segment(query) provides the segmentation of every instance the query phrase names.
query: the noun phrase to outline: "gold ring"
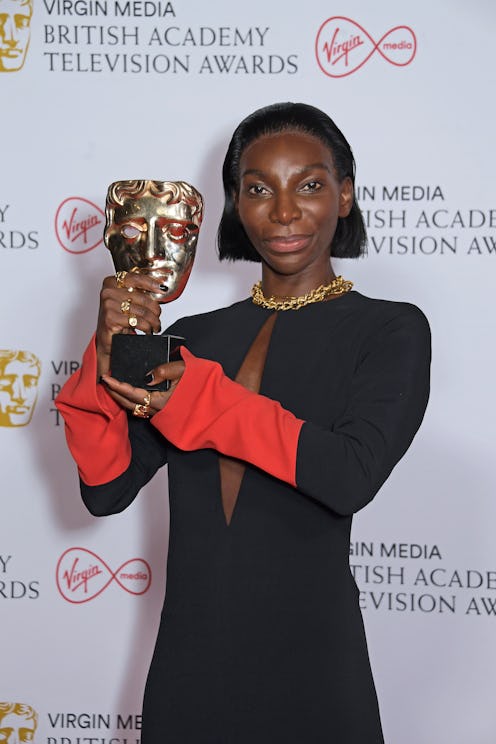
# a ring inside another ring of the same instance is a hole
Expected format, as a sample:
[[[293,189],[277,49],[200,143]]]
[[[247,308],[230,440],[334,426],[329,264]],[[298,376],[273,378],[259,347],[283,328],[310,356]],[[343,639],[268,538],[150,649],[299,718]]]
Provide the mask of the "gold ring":
[[[144,397],[143,401],[143,405],[147,408],[150,406],[151,400],[151,392],[147,392],[147,393]]]
[[[128,272],[126,271],[118,271],[115,276],[116,276],[117,286],[120,288],[126,287],[124,282],[125,278],[126,277]]]
[[[135,406],[132,412],[133,416],[139,417],[142,418],[149,418],[149,411],[148,407],[138,403],[139,404],[135,404]]]
[[[125,299],[127,300],[122,301],[120,306],[121,312],[125,314],[129,314],[130,310],[131,301],[129,299]]]
[[[136,316],[134,316],[130,315],[128,318],[128,323],[131,328],[135,328],[137,326],[138,322],[138,320]]]

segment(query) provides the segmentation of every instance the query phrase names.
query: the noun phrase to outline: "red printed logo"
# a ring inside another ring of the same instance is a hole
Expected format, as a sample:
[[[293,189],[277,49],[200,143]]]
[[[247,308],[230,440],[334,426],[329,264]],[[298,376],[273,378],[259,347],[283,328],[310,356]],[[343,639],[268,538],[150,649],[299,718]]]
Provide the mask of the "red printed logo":
[[[96,205],[83,197],[69,197],[60,204],[55,217],[55,231],[58,240],[63,249],[71,253],[78,254],[85,253],[97,247],[103,240],[103,234],[105,219],[104,212]]]
[[[369,60],[376,51],[390,64],[400,67],[408,65],[412,62],[416,54],[417,42],[414,31],[409,26],[397,26],[387,31],[377,43],[361,25],[346,17],[336,16],[328,19],[321,25],[316,38],[315,51],[318,64],[321,70],[330,77],[337,78],[344,77],[357,71]]]
[[[114,581],[124,590],[133,595],[141,595],[147,592],[151,584],[152,577],[150,565],[144,559],[134,558],[124,562],[114,573],[110,568],[98,555],[91,551],[80,547],[68,548],[61,556],[56,566],[56,582],[58,590],[64,599],[75,604],[85,603],[97,597]]]

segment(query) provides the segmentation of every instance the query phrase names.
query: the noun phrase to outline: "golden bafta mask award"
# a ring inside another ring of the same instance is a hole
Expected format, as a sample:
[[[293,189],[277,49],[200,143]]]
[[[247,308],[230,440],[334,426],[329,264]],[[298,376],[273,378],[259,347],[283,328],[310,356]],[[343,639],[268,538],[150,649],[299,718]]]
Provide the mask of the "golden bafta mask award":
[[[178,298],[184,290],[193,266],[200,227],[203,215],[203,200],[201,194],[191,185],[182,181],[126,180],[114,182],[109,186],[106,201],[106,221],[104,240],[106,247],[110,250],[116,272],[129,272],[149,275],[159,281],[164,290],[164,294],[149,294],[161,303],[168,303]],[[167,389],[167,382],[148,388],[146,374],[157,365],[179,358],[179,346],[186,339],[165,335],[145,335],[130,333],[113,335],[111,355],[111,373],[115,378],[138,387],[154,390]],[[130,293],[129,304],[133,300]]]

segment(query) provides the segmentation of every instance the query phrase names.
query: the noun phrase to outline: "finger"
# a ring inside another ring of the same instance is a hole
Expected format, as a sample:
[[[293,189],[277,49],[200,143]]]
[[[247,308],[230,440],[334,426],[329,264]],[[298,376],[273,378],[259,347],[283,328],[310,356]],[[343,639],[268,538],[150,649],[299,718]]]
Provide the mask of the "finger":
[[[171,396],[173,391],[171,387],[168,391],[148,391],[150,394],[150,404],[149,402],[150,415],[152,416],[159,412],[165,405]]]
[[[174,361],[157,366],[148,373],[147,381],[151,380],[147,383],[151,386],[155,385],[166,380],[175,381],[177,382],[182,376],[185,369],[185,365],[183,361]]]
[[[147,401],[152,398],[144,389],[136,388],[131,385],[119,381],[108,375],[103,375],[101,379],[110,395],[119,405],[130,413],[134,413],[137,405],[143,406],[147,406]],[[147,418],[157,411],[153,411],[148,407],[148,414]]]
[[[109,388],[107,388],[107,391],[112,398],[124,409],[128,411],[132,411],[136,405],[123,396],[117,393]]]
[[[127,290],[123,288],[118,288],[111,286],[107,286],[103,285],[100,295],[100,300],[103,305],[120,305],[124,302],[129,302],[136,306],[147,308],[151,312],[157,316],[160,316],[161,310],[160,303],[156,300],[152,298],[150,294],[141,290],[131,293]]]
[[[165,300],[167,295],[162,286],[166,280],[167,277],[165,273],[163,279],[152,277],[144,273],[129,271],[124,278],[123,285],[119,286],[115,275],[104,278],[104,286],[111,288],[119,288],[126,292],[140,291],[143,293],[148,292],[162,294]]]
[[[132,305],[126,313],[120,308],[109,313],[107,318],[108,326],[112,334],[122,332],[125,328],[128,332],[131,330],[139,330],[147,334],[158,333],[161,329],[160,320],[144,308]]]
[[[122,382],[109,375],[102,375],[102,381],[110,391],[116,393],[126,400],[129,404],[133,406],[137,403],[143,403],[148,393],[148,391],[142,388],[135,387],[128,383]]]
[[[156,413],[161,410],[172,394],[172,390],[166,391],[157,391],[151,392],[142,388],[137,388],[127,383],[123,383],[108,375],[103,375],[101,379],[112,398],[120,405],[129,412],[133,413],[137,404],[144,406],[148,409],[148,415],[152,416]]]
[[[142,293],[137,293],[131,296],[124,290],[103,290],[101,297],[101,307],[100,314],[103,325],[112,333],[122,332],[126,327],[138,328],[146,333],[159,332],[161,328],[160,319],[160,306],[158,302],[146,296]],[[136,318],[137,322],[133,324],[128,321],[132,317]]]

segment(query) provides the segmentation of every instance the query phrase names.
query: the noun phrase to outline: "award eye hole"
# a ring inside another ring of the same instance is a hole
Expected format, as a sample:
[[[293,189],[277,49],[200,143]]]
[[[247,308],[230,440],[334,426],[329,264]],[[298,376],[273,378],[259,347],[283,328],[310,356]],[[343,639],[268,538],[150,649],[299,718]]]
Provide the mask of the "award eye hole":
[[[184,224],[180,223],[172,223],[167,226],[164,231],[170,239],[181,243],[186,242],[193,234],[193,236],[197,234],[199,230],[198,226],[193,223]]]
[[[21,15],[20,14],[15,16],[15,21],[16,29],[19,30],[29,28],[30,24],[30,18],[29,16]]]
[[[121,228],[121,232],[124,237],[128,239],[135,239],[140,235],[141,231],[135,226],[127,224],[129,225],[125,225]]]
[[[188,231],[187,227],[181,224],[170,224],[166,229],[166,233],[173,239],[178,240],[182,240],[186,239],[188,235]]]

